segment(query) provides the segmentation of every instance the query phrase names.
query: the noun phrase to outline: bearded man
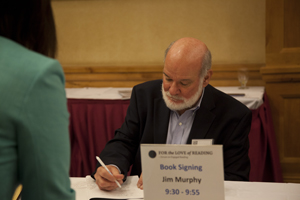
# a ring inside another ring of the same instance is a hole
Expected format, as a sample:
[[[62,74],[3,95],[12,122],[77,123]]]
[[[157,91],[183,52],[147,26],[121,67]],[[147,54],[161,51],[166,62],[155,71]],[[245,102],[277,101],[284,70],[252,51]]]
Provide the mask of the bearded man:
[[[170,44],[166,51],[163,72],[163,79],[151,81],[135,86],[132,91],[132,94],[125,121],[120,129],[116,130],[114,139],[108,142],[100,156],[114,176],[111,176],[102,166],[98,165],[94,177],[98,186],[102,190],[112,190],[118,187],[115,180],[122,184],[132,164],[131,175],[140,175],[140,179],[136,186],[143,188],[141,165],[140,144],[144,143],[157,144],[191,144],[192,139],[213,139],[214,144],[223,144],[224,174],[225,180],[249,181],[250,162],[248,156],[249,143],[248,136],[251,126],[252,115],[250,110],[240,102],[209,85],[209,82],[212,75],[211,64],[211,53],[204,43],[194,38],[182,38]]]

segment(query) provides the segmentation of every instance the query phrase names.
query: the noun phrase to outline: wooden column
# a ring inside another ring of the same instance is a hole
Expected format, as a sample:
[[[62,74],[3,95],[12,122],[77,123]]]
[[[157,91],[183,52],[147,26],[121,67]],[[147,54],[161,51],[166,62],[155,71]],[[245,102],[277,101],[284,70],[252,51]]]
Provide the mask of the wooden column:
[[[266,11],[266,66],[261,69],[262,77],[266,84],[266,91],[268,95],[270,103],[276,136],[279,149],[280,159],[283,172],[283,177],[285,182],[296,182],[300,183],[300,0],[267,0]]]

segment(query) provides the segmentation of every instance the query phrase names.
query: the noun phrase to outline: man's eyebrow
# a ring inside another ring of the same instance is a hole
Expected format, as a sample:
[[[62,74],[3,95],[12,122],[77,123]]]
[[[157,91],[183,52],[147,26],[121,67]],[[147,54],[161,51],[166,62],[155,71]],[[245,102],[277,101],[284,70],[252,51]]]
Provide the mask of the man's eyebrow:
[[[183,79],[180,81],[185,81],[190,82],[193,80],[189,79]]]
[[[164,71],[163,74],[169,78],[169,77]]]

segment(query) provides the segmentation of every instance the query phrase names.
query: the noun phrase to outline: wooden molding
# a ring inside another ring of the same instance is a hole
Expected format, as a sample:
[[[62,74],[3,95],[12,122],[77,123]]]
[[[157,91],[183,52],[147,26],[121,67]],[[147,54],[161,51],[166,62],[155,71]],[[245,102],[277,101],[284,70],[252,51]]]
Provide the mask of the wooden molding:
[[[300,80],[300,65],[269,65],[265,67],[263,67],[261,68],[261,72],[263,80],[267,83],[284,82],[299,82]]]
[[[63,66],[64,72],[67,73],[123,73],[142,72],[162,72],[163,68],[163,66],[90,66],[86,65],[78,66],[72,66],[66,65],[68,66]]]
[[[249,80],[247,84],[247,85],[252,86],[264,86],[265,84],[261,77],[260,70],[261,66],[262,67],[266,65],[262,64],[217,64],[219,65],[214,65],[212,66],[213,74],[210,84],[214,86],[239,86],[240,84],[238,81],[237,76],[237,72],[241,69],[247,69],[249,73]]]
[[[63,66],[64,71],[66,80],[66,88],[79,87],[132,87],[140,83],[145,82],[150,80],[161,79],[162,77],[163,66]],[[247,68],[249,72],[250,79],[248,85],[254,86],[258,86],[265,85],[261,77],[260,68],[265,64],[235,64],[231,65],[212,65],[213,75],[210,83],[215,86],[238,86],[239,84],[237,77],[237,71],[241,68]]]
[[[163,66],[144,66],[142,67],[130,66],[129,67],[125,66],[121,67],[119,66],[63,66],[64,71],[66,80],[66,88],[79,87],[133,87],[133,86],[146,81],[158,79],[162,77],[162,72]]]
[[[290,183],[300,183],[300,176],[296,174],[294,175],[284,175],[283,178],[284,178],[285,182]]]

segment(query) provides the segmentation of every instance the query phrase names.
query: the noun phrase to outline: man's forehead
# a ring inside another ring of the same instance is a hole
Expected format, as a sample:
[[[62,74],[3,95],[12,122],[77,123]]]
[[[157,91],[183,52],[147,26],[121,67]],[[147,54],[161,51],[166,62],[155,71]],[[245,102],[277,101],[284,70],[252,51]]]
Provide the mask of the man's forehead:
[[[164,67],[163,73],[165,76],[171,79],[178,81],[191,81],[199,77],[200,76],[195,75],[195,73],[176,73],[169,71],[165,70],[165,69]]]

